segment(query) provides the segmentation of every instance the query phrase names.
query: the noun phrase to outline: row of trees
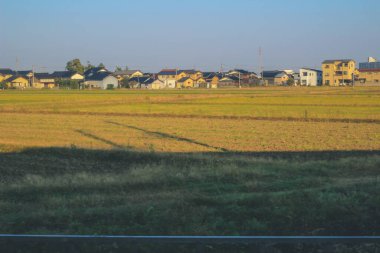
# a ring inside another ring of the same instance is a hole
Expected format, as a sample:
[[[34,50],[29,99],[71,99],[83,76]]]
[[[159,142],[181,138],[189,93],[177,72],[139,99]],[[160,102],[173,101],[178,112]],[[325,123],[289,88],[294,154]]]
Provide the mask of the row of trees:
[[[76,58],[67,62],[66,66],[66,70],[76,72],[80,74],[82,74],[87,70],[94,68],[96,66],[92,65],[88,60],[87,65],[83,65],[80,60],[81,59]],[[115,71],[119,71],[128,70],[128,66],[124,67],[126,68],[124,69],[119,66],[118,65],[115,69]],[[105,64],[101,63],[96,67],[101,67],[105,68]]]

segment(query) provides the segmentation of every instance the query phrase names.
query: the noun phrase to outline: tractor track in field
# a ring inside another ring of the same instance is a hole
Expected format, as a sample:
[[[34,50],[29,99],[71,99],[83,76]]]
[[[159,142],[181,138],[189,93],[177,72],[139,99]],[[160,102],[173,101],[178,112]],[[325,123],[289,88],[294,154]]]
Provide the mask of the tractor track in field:
[[[251,120],[274,121],[283,121],[306,122],[315,122],[338,123],[363,123],[380,124],[380,119],[359,119],[337,118],[307,118],[285,117],[273,117],[251,116],[243,116],[225,115],[221,116],[217,115],[190,115],[192,114],[184,115],[173,114],[155,113],[124,113],[102,112],[79,112],[81,111],[73,112],[39,111],[29,111],[25,110],[21,111],[13,110],[0,110],[0,114],[15,114],[38,115],[54,115],[83,116],[103,116],[130,117],[157,118],[168,118],[191,119],[213,119],[220,120],[224,119],[233,120]]]

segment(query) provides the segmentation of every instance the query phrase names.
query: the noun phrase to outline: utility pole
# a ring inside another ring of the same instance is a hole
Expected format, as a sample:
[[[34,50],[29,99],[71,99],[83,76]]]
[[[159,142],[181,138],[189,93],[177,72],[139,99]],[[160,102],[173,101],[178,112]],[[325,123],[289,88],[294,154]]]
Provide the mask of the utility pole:
[[[239,70],[239,88],[241,88],[241,74]]]
[[[264,82],[263,75],[263,68],[262,53],[262,49],[260,45],[259,50],[259,73],[261,76],[262,82]]]

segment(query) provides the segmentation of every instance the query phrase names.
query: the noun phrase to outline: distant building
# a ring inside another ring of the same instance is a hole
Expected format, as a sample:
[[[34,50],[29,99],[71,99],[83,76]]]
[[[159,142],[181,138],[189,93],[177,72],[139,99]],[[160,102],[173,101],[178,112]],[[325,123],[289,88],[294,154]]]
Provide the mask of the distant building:
[[[123,79],[127,78],[140,77],[144,76],[144,73],[142,71],[138,70],[126,70],[122,71],[115,71],[114,74],[117,78],[122,80]]]
[[[1,82],[13,76],[14,74],[15,76],[15,72],[12,70],[8,68],[1,68],[0,71],[0,82]]]
[[[85,84],[85,87],[92,88],[98,88],[102,89],[117,88],[118,86],[118,82],[117,78],[110,73],[106,71],[98,71],[100,72],[95,72],[87,73],[84,84]]]
[[[233,75],[228,75],[230,76],[225,76],[220,79],[218,83],[218,88],[239,88],[239,87],[241,84],[241,79],[238,79],[240,78]]]
[[[165,83],[162,81],[158,79],[156,80],[154,80],[151,85],[150,88],[155,90],[159,89],[163,89],[166,88]]]
[[[130,87],[136,89],[143,89],[150,88],[150,86],[155,80],[149,76],[143,76],[141,77],[137,76],[139,77],[134,77],[130,78],[128,82]]]
[[[375,59],[376,58],[370,57],[369,56],[368,62],[363,63],[359,63],[358,76],[359,74],[358,79],[361,84],[371,84],[380,85],[380,62]]]
[[[299,71],[299,75],[300,85],[303,86],[321,86],[322,84],[322,72],[323,71],[314,69],[308,68],[301,68]]]
[[[84,75],[85,79],[88,77],[98,73],[107,73],[111,74],[112,73],[105,68],[103,67],[95,67],[90,69],[89,69],[84,72]]]
[[[29,82],[28,78],[20,75],[15,75],[5,80],[7,88],[25,88],[29,87]]]
[[[180,79],[177,82],[177,88],[194,88],[195,86],[195,80],[189,77],[184,77]]]
[[[323,79],[323,85],[331,86],[348,85],[352,85],[353,83],[354,76],[355,72],[355,66],[356,64],[354,60],[350,59],[339,59],[337,60],[327,60],[322,63]]]
[[[33,89],[34,88],[54,88],[55,86],[55,79],[48,73],[34,73]]]
[[[157,78],[165,83],[165,87],[170,88],[176,88],[177,84],[176,86],[177,80],[178,70],[174,69],[163,69],[157,74]]]
[[[84,78],[84,76],[76,72],[70,71],[56,71],[52,73],[51,76],[53,78],[56,80],[83,80]]]
[[[266,85],[286,85],[288,80],[289,80],[289,75],[284,71],[275,70],[273,71],[263,71],[262,74],[262,78],[265,86]]]

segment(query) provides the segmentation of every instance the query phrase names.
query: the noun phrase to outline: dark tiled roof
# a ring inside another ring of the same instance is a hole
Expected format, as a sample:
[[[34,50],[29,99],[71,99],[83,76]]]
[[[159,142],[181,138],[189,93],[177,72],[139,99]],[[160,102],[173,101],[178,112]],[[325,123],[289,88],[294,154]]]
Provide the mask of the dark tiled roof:
[[[178,73],[186,72],[184,73],[188,74],[194,74],[198,72],[199,71],[193,70],[195,69],[191,69],[189,70],[179,70]]]
[[[277,75],[282,73],[287,74],[283,71],[276,70],[274,71],[263,71],[262,76],[264,78],[273,78]]]
[[[351,59],[336,59],[334,60],[327,60],[323,61],[322,65],[323,64],[327,64],[337,62],[335,61],[340,61],[344,63],[347,63],[351,61],[355,61]]]
[[[99,72],[95,73],[86,77],[85,79],[88,80],[96,81],[100,81],[104,79],[109,76],[114,76],[111,73],[107,72]]]
[[[242,74],[250,74],[250,72],[242,69],[235,69],[229,72],[234,72],[234,71],[238,72]]]
[[[20,75],[15,75],[5,80],[5,82],[11,82],[18,78],[21,78],[19,77],[26,79],[24,80],[28,80],[29,79],[24,76]]]
[[[53,77],[48,73],[34,73],[34,77],[38,79],[52,79]]]
[[[380,69],[360,69],[357,71],[362,72],[380,72]]]
[[[54,72],[50,75],[54,78],[70,78],[74,75],[78,73],[71,71],[56,71]]]
[[[178,80],[179,84],[180,83],[184,82],[189,79],[192,79],[189,77],[184,77]]]
[[[12,75],[16,72],[8,68],[0,68],[0,74],[7,75]]]
[[[176,75],[177,73],[181,73],[175,69],[164,69],[162,70],[157,74],[160,75]]]
[[[29,73],[33,73],[33,71],[31,70],[27,70],[23,71],[17,71],[17,74],[20,75],[25,76],[29,74]]]
[[[126,75],[124,76],[135,74],[133,73],[139,72],[143,73],[142,71],[138,70],[124,70],[120,71],[115,71],[114,74],[117,75],[123,75],[121,76]]]
[[[86,77],[90,75],[90,74],[94,74],[99,72],[103,72],[103,73],[105,72],[109,74],[111,73],[105,68],[101,67],[96,67],[94,68],[89,69],[84,72],[84,76],[86,76]]]
[[[129,78],[129,82],[145,83],[151,79],[153,80],[152,83],[154,80],[149,76],[144,76],[142,77],[134,77],[130,79]]]

